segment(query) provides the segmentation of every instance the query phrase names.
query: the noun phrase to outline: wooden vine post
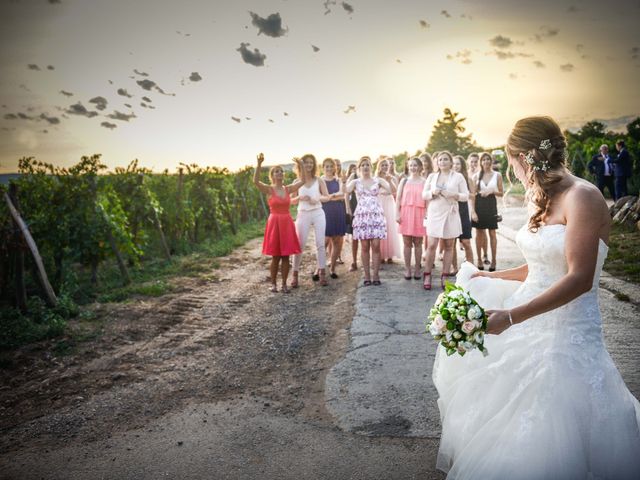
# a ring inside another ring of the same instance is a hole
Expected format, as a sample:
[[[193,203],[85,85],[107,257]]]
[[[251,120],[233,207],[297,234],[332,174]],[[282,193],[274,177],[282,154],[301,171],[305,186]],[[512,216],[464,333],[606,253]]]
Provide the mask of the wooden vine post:
[[[42,259],[40,255],[36,244],[26,224],[19,213],[7,192],[3,192],[3,196],[12,217],[19,229],[30,250],[37,268],[38,277],[42,285],[45,296],[45,300],[48,306],[53,307],[57,306],[57,298],[47,276]],[[13,190],[12,193],[17,199],[17,187],[12,183]]]

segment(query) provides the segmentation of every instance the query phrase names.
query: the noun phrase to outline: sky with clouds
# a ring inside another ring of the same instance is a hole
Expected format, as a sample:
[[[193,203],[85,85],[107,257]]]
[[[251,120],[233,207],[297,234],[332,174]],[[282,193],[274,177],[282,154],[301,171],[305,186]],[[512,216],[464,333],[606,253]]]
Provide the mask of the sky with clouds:
[[[543,113],[555,117],[564,128],[573,128],[596,118],[619,130],[640,113],[640,0],[540,0],[533,2],[498,0],[403,1],[369,0],[181,0],[0,0],[0,172],[15,171],[19,157],[30,156],[61,166],[76,164],[80,156],[101,153],[108,167],[124,166],[136,157],[147,168],[172,170],[181,162],[237,168],[253,163],[257,152],[264,152],[268,163],[285,162],[306,152],[348,160],[367,154],[373,156],[423,149],[434,124],[447,106],[465,117],[467,129],[482,146],[501,146],[517,118]]]

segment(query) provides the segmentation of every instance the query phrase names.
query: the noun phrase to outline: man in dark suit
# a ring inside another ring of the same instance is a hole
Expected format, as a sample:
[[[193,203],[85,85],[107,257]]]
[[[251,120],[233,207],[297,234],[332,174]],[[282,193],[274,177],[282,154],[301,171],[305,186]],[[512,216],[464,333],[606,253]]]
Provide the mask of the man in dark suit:
[[[604,196],[605,186],[609,191],[610,196],[615,199],[614,174],[614,165],[609,155],[609,147],[605,143],[599,148],[599,153],[593,156],[592,159],[587,166],[589,172],[595,176],[597,186]]]
[[[614,167],[615,201],[616,200],[627,195],[627,178],[632,175],[632,168],[630,156],[623,140],[618,140],[616,143],[616,148],[619,153],[617,157],[612,160]]]

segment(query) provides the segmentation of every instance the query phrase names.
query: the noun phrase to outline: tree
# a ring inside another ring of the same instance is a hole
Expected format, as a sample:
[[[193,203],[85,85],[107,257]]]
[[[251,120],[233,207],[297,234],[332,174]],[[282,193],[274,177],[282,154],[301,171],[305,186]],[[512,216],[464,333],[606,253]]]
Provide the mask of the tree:
[[[438,120],[432,132],[426,149],[431,152],[447,150],[454,154],[459,154],[465,156],[474,151],[479,149],[471,134],[464,136],[465,128],[462,124],[467,118],[458,118],[459,112],[453,112],[448,108],[444,108],[444,119]]]
[[[640,117],[637,117],[637,118],[627,125],[627,128],[628,136],[639,142],[640,142]]]
[[[585,123],[577,133],[578,138],[583,141],[586,139],[596,137],[603,137],[607,136],[606,127],[603,123],[596,120]]]

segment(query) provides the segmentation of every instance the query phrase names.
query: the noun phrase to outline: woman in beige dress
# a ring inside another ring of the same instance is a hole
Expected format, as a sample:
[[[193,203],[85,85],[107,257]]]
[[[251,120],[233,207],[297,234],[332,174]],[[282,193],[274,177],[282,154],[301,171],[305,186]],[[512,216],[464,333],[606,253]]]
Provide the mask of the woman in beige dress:
[[[445,277],[450,276],[450,269],[453,252],[454,239],[462,235],[462,227],[459,212],[458,201],[468,201],[469,193],[466,180],[463,175],[452,170],[453,158],[449,151],[439,152],[437,159],[438,171],[429,175],[425,183],[422,196],[425,200],[429,201],[426,224],[428,238],[427,251],[423,276],[423,285],[426,290],[431,290],[431,272],[439,240],[443,240],[444,246],[443,265],[441,277],[441,286],[444,287]]]

